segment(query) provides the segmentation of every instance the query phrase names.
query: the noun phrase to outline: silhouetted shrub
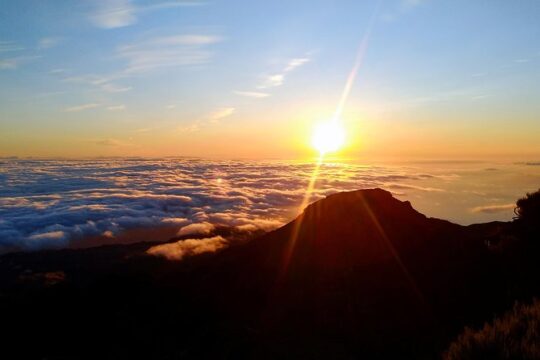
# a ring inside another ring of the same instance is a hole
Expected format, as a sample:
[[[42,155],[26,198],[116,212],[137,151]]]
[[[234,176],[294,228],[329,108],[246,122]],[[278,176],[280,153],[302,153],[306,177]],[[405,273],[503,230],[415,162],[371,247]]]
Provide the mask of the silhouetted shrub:
[[[533,193],[529,193],[524,197],[518,200],[516,204],[515,212],[519,220],[530,221],[540,221],[540,190]]]
[[[532,305],[522,305],[516,304],[513,309],[500,318],[496,318],[491,324],[486,323],[482,329],[477,331],[467,328],[464,331],[455,342],[450,345],[449,349],[445,355],[445,360],[491,359],[495,360],[500,359],[511,360],[516,359],[540,359],[540,301],[535,300]]]
[[[523,240],[525,240],[528,245],[533,247],[537,250],[539,250],[540,242],[540,190],[533,193],[529,193],[524,197],[518,200],[514,211],[517,216],[514,222],[516,235]],[[538,255],[534,250],[535,256]]]

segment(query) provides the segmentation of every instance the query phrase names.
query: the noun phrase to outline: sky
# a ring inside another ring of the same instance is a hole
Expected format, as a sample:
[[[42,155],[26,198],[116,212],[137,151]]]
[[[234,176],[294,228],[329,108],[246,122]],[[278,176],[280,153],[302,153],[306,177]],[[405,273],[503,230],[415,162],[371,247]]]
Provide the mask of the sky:
[[[449,1],[423,0],[343,1],[200,1],[196,0],[21,1],[0,0],[0,156],[39,157],[188,156],[225,158],[294,159],[315,156],[309,137],[316,123],[332,118],[341,99],[344,107],[339,117],[346,130],[346,142],[340,156],[361,159],[449,159],[510,158],[528,161],[540,158],[540,2],[535,0]],[[348,79],[351,91],[342,96]]]

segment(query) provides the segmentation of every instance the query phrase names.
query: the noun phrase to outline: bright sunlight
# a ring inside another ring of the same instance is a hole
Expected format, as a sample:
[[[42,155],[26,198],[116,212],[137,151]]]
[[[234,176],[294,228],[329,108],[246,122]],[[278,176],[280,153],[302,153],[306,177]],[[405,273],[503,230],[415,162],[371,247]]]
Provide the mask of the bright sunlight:
[[[345,130],[338,121],[329,121],[318,124],[315,128],[313,133],[311,142],[313,147],[322,155],[330,152],[334,152],[340,149],[343,145],[345,141]]]

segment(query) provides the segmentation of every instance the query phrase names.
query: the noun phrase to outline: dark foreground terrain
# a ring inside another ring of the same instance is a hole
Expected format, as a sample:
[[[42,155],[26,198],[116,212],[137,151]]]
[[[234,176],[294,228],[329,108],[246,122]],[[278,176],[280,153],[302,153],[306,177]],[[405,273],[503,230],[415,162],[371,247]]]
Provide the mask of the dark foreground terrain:
[[[374,189],[332,195],[307,207],[303,214],[285,226],[249,242],[230,247],[218,253],[208,253],[173,261],[145,254],[151,243],[110,246],[87,249],[8,254],[0,257],[0,307],[2,311],[1,351],[7,359],[123,359],[246,358],[269,359],[300,358],[349,359],[353,358],[380,359],[390,358],[439,359],[466,326],[477,328],[510,309],[516,300],[527,303],[540,294],[540,245],[538,208],[522,202],[517,220],[507,223],[495,222],[464,227],[442,220],[427,217],[414,210],[409,202],[400,202],[384,190]]]

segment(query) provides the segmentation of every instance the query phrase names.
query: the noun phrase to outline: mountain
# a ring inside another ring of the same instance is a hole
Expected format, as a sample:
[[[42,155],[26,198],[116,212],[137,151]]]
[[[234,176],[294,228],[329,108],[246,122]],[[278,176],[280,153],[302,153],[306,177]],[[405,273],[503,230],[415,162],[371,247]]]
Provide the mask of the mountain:
[[[7,311],[2,321],[8,332],[3,338],[6,350],[25,358],[131,358],[164,359],[189,358],[403,358],[426,359],[437,358],[465,325],[478,326],[511,306],[515,299],[527,299],[540,293],[540,289],[525,274],[539,273],[535,255],[514,244],[521,241],[512,223],[493,223],[463,226],[425,216],[380,188],[335,194],[309,205],[299,217],[281,228],[217,253],[206,253],[176,262],[148,255],[147,251],[154,243],[106,246],[97,248],[10,254],[0,257],[0,306]]]

